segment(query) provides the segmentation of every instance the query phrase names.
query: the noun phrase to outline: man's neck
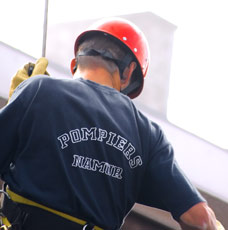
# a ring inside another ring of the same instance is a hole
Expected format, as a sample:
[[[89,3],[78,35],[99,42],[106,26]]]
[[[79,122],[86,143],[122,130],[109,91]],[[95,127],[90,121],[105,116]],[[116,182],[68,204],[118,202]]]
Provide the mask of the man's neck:
[[[117,72],[112,75],[106,69],[102,68],[97,68],[95,69],[87,69],[82,71],[81,72],[79,68],[74,75],[74,78],[78,78],[79,77],[83,78],[87,80],[90,80],[102,85],[117,89],[119,92],[120,90],[119,73]]]

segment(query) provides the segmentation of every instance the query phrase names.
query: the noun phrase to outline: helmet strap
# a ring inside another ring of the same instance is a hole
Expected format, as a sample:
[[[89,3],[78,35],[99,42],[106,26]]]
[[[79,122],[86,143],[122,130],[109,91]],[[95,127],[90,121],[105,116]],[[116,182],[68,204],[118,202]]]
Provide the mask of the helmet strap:
[[[106,60],[114,62],[117,66],[119,70],[121,79],[124,79],[123,74],[124,71],[126,67],[130,65],[130,64],[133,60],[132,55],[128,54],[122,59],[121,60],[115,59],[111,53],[112,52],[110,52],[106,50],[105,50],[85,49],[85,50],[77,52],[76,59],[81,56],[99,56]],[[137,81],[133,81],[124,89],[120,91],[124,94],[127,95],[133,91],[137,88],[140,87],[141,83]],[[77,68],[77,67],[78,66],[74,67]],[[78,63],[77,61],[76,63]]]
[[[114,58],[110,51],[104,50],[86,49],[82,51],[79,51],[76,58],[80,56],[99,56],[106,60],[114,62],[117,66],[119,70],[120,74],[120,78],[123,79],[123,74],[124,70],[132,61],[132,56],[129,54],[128,54],[121,60]]]

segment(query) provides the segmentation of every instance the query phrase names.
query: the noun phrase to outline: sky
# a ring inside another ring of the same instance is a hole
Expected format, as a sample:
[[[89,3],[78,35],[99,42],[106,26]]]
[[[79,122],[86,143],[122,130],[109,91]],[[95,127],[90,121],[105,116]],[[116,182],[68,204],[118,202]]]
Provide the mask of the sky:
[[[174,38],[172,62],[171,67],[170,86],[167,117],[170,122],[222,148],[228,149],[228,107],[226,107],[228,95],[228,27],[228,17],[226,0],[142,0],[138,1],[126,0],[117,0],[113,1],[101,0],[86,0],[82,1],[68,0],[49,0],[49,12],[48,21],[49,25],[64,22],[110,16],[149,11],[159,16],[177,26]],[[40,57],[42,48],[43,18],[45,0],[2,0],[0,3],[0,40],[25,52],[35,57]]]

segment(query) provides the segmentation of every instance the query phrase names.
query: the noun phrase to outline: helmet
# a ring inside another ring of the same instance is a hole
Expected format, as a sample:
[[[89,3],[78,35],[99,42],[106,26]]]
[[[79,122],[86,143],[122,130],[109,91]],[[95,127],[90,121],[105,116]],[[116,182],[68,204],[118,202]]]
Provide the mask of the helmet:
[[[78,48],[81,43],[85,38],[87,36],[92,33],[103,33],[110,36],[115,38],[121,44],[133,55],[137,63],[137,67],[132,77],[133,81],[132,80],[130,84],[128,89],[124,93],[132,99],[136,97],[141,93],[143,86],[144,82],[144,78],[147,72],[149,63],[149,50],[147,41],[143,33],[139,29],[137,26],[125,19],[115,17],[115,18],[102,19],[96,22],[85,31],[78,36],[75,42],[74,51],[76,55]]]

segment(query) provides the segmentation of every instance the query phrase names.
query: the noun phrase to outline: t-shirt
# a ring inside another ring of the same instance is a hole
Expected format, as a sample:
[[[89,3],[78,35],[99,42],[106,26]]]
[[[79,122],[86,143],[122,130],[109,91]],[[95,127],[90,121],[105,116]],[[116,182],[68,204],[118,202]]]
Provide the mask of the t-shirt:
[[[130,99],[116,90],[85,79],[56,79],[45,76],[35,76],[21,83],[13,95],[9,104],[0,110],[0,171],[1,177],[9,186],[11,190],[27,198],[49,207],[91,222],[106,229],[118,229],[122,224],[125,217],[136,202],[169,211],[177,221],[181,214],[197,203],[204,200],[195,188],[188,180],[178,166],[175,160],[173,148],[158,125],[151,121],[138,110]]]

